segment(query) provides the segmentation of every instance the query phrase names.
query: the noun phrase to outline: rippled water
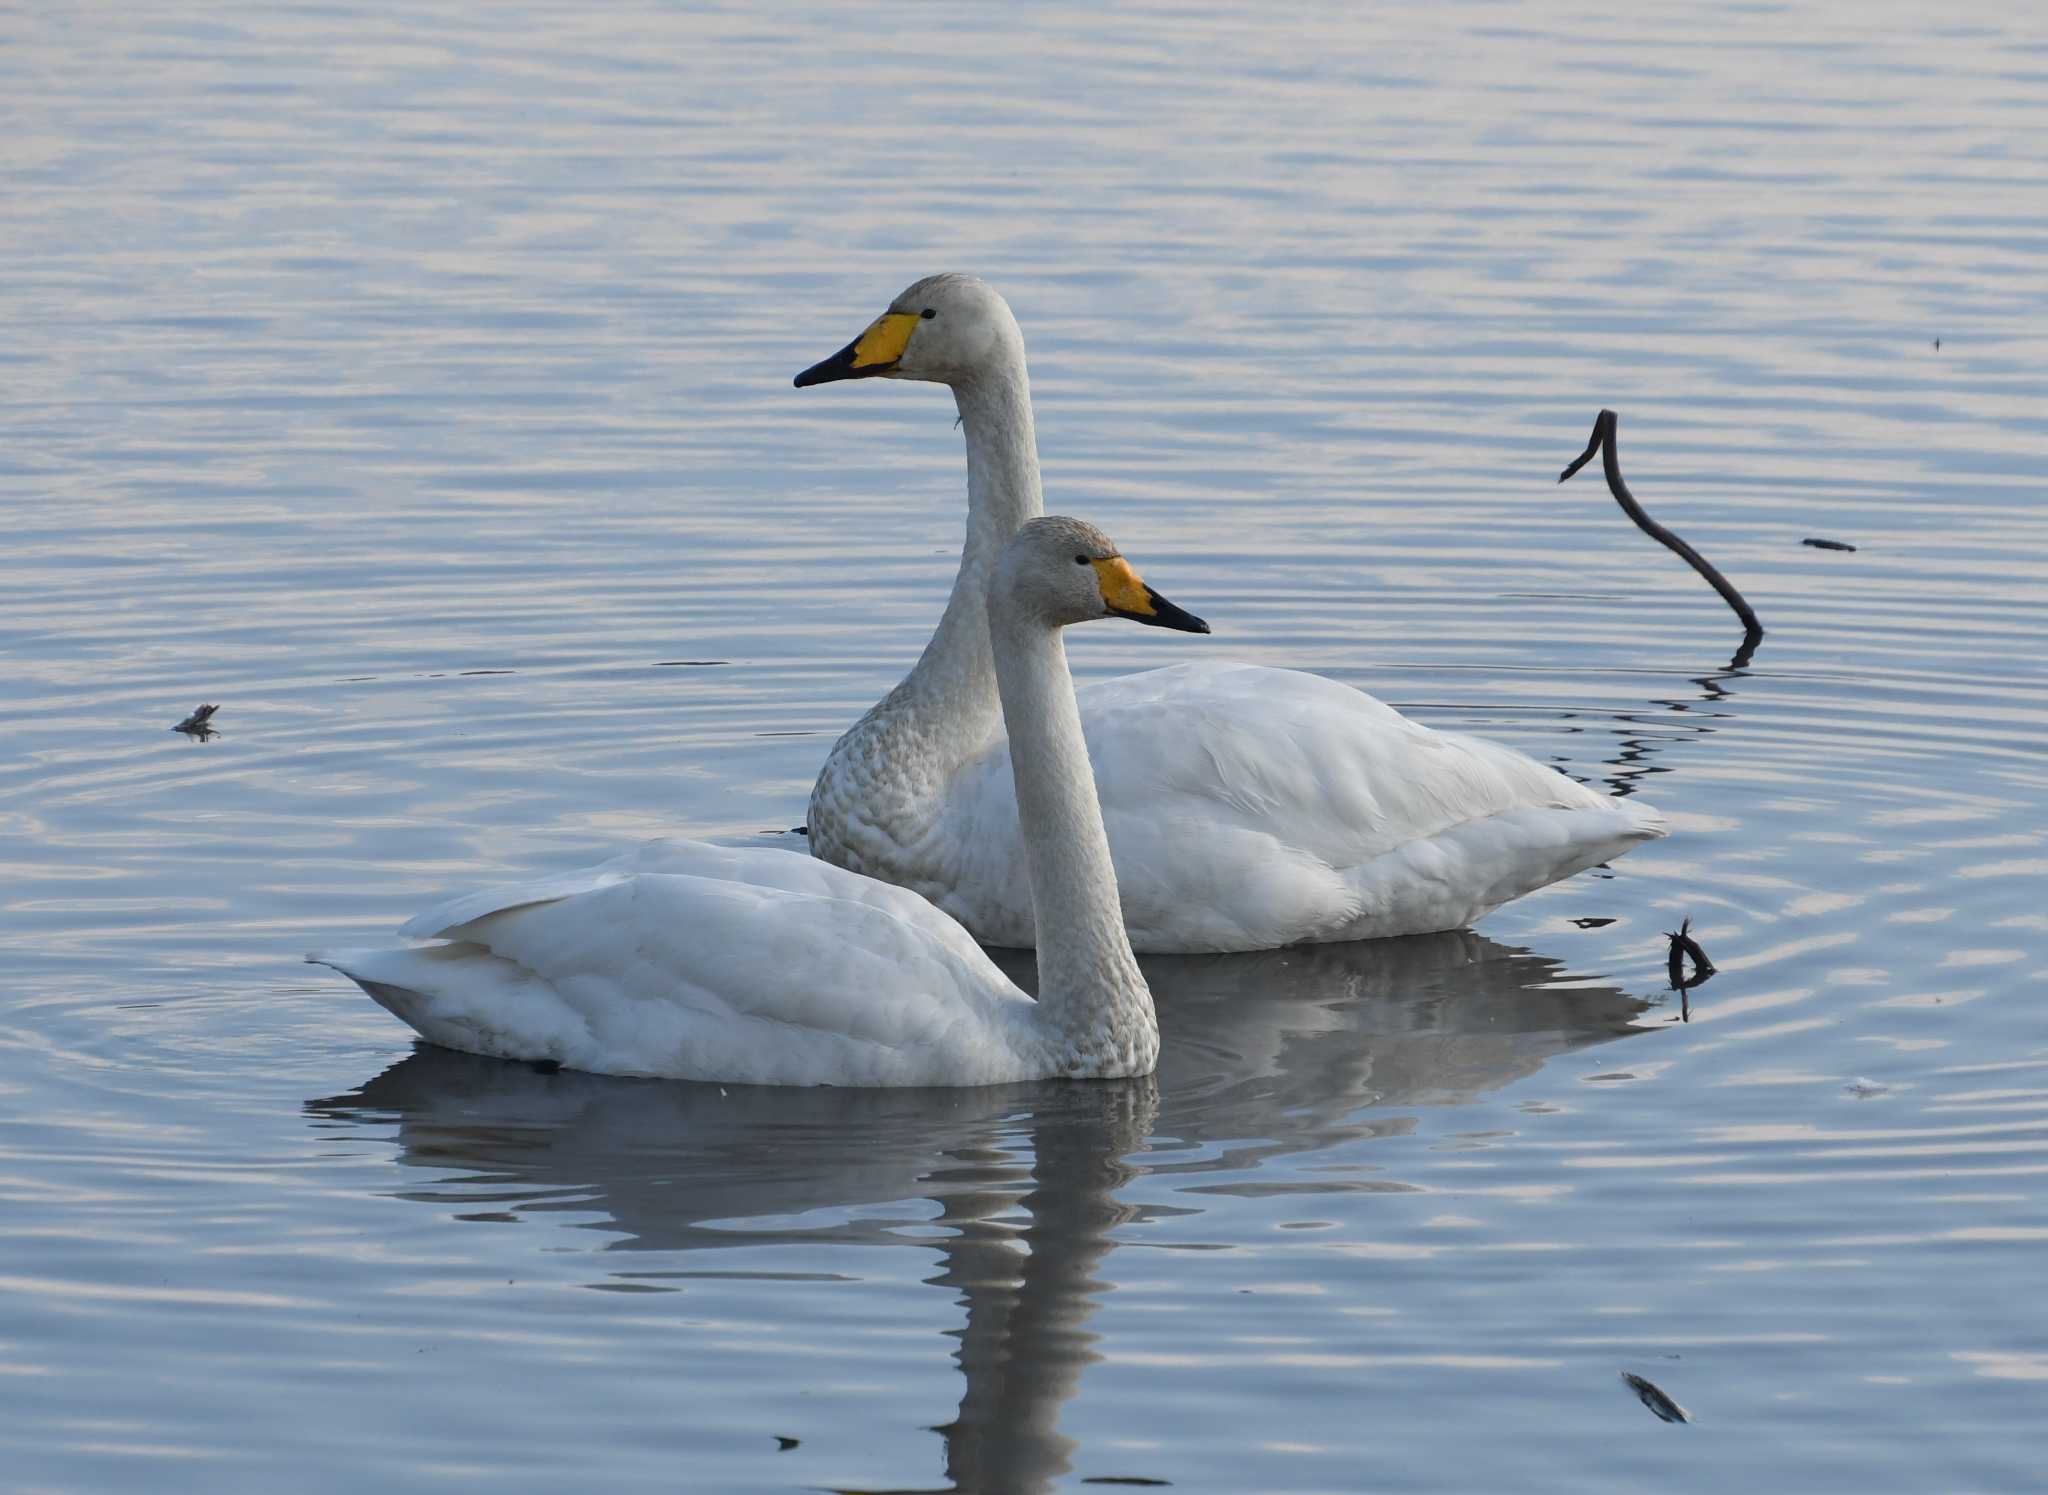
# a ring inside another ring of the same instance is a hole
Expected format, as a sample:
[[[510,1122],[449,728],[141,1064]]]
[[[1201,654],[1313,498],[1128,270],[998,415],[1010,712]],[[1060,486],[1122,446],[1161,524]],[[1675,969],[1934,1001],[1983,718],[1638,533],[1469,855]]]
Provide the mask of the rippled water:
[[[369,7],[40,8],[1,22],[0,702],[11,728],[0,751],[0,1457],[20,1488],[662,1487],[1034,1490],[1156,1480],[1180,1489],[2027,1489],[2045,1456],[2048,1038],[2038,1013],[2048,864],[2043,219],[2048,33],[2009,14],[1840,5],[1616,14],[1519,3],[1277,20],[1210,10]],[[962,516],[960,444],[944,392],[920,386],[787,387],[920,272],[975,269],[1007,291],[1029,336],[1050,506],[1098,519],[1216,639],[1084,630],[1072,653],[1091,676],[1200,650],[1326,670],[1439,725],[1483,730],[1667,811],[1674,836],[1451,936],[1149,966],[1167,1043],[1155,1081],[932,1094],[778,1093],[553,1076],[428,1050],[302,950],[385,932],[435,892],[587,860],[651,833],[788,837],[829,740],[908,666],[943,602]],[[1636,494],[1736,578],[1771,630],[1751,664],[1713,594],[1622,522],[1593,473],[1553,485],[1607,404]],[[1680,1023],[1659,934],[1687,916],[1720,970]],[[1696,1420],[1659,1422],[1620,1374],[1652,1381]],[[165,730],[200,701],[222,703],[211,742]]]

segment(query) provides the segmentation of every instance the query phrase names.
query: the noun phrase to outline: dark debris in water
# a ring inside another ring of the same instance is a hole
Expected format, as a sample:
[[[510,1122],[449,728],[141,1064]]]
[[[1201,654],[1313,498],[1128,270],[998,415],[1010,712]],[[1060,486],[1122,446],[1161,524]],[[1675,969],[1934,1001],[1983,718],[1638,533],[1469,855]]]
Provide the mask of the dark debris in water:
[[[787,1452],[800,1446],[800,1440],[796,1438],[782,1435],[774,1435],[778,1446],[777,1452]]]
[[[1802,540],[1802,545],[1818,549],[1846,552],[1856,552],[1858,547],[1850,543],[1820,538],[1809,537]]]
[[[728,665],[731,661],[722,659],[681,659],[677,660],[656,661],[655,668],[681,667],[707,667]]]
[[[1580,917],[1569,920],[1577,927],[1583,930],[1588,930],[1606,927],[1615,923],[1616,919],[1612,917]]]
[[[1670,942],[1667,973],[1670,985],[1681,994],[1681,1022],[1689,1022],[1689,990],[1702,985],[1716,973],[1716,969],[1699,944],[1690,935],[1689,915],[1682,923],[1679,931],[1667,932],[1666,937]],[[1693,963],[1689,974],[1685,964],[1688,957]]]
[[[1163,1479],[1135,1476],[1096,1476],[1083,1478],[1080,1483],[1087,1485],[1105,1485],[1155,1487],[1166,1487],[1171,1485],[1171,1481]]]
[[[218,735],[218,731],[209,724],[218,708],[218,703],[202,704],[171,729],[202,741]]]
[[[1666,1423],[1690,1423],[1692,1419],[1686,1411],[1663,1391],[1647,1379],[1629,1372],[1621,1372],[1621,1378],[1653,1414]]]

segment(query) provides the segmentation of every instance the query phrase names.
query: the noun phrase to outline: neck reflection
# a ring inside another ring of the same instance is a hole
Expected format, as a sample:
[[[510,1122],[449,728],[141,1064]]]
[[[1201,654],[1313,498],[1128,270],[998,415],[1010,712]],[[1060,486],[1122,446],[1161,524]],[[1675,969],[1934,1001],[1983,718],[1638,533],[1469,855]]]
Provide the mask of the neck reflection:
[[[1360,1138],[1403,1134],[1418,1123],[1398,1108],[1458,1104],[1537,1072],[1555,1056],[1632,1032],[1646,1005],[1612,987],[1574,982],[1554,960],[1465,933],[1229,956],[1149,958],[1141,962],[1157,996],[1165,1046],[1156,1078],[1122,1082],[1059,1082],[958,1091],[771,1090],[556,1074],[424,1047],[351,1093],[307,1103],[314,1125],[351,1131],[395,1123],[400,1181],[382,1192],[492,1220],[599,1211],[607,1238],[592,1251],[594,1285],[655,1289],[688,1278],[730,1276],[730,1254],[753,1245],[896,1245],[936,1251],[939,1269],[925,1281],[955,1293],[964,1311],[953,1352],[965,1385],[956,1413],[940,1428],[950,1489],[1041,1492],[1086,1461],[1059,1426],[1105,1331],[1089,1327],[1117,1275],[1105,1267],[1118,1241],[1164,1213],[1220,1207],[1192,1175],[1261,1169]],[[721,1271],[695,1269],[691,1252],[722,1252]],[[1116,1463],[1081,1473],[1130,1478],[1145,1472]],[[1010,954],[1013,973],[1030,981],[1029,954]]]

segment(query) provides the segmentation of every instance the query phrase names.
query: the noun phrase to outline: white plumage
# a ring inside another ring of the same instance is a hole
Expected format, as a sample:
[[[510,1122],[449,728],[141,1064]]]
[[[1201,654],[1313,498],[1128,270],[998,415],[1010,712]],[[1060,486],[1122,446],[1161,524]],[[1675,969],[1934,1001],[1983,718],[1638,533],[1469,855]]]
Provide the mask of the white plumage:
[[[786,851],[673,840],[654,842],[598,867],[454,899],[406,923],[402,935],[447,942],[411,948],[325,952],[318,959],[341,970],[430,1041],[469,1052],[610,1074],[710,1078],[766,1084],[916,1085],[992,1083],[1031,1076],[1023,1018],[1032,1007],[955,921],[907,891]]]
[[[1581,870],[1663,831],[1655,812],[1594,792],[1520,753],[1483,739],[1428,730],[1354,688],[1308,673],[1220,662],[1185,664],[1092,684],[1078,690],[1088,750],[1102,804],[1128,931],[1138,951],[1247,951],[1297,943],[1364,939],[1461,927],[1520,894]],[[955,853],[944,882],[918,888],[988,944],[1028,945],[1033,927],[1029,890],[1005,870],[1016,865],[1021,842],[1005,738],[959,766],[930,837]]]
[[[405,948],[321,952],[309,958],[342,971],[431,1042],[474,1053],[605,1073],[787,1085],[909,1086],[978,1085],[1052,1077],[1097,1078],[1150,1073],[1159,1048],[1151,999],[1117,917],[1117,895],[1057,628],[1112,612],[1186,630],[1203,626],[1142,586],[1102,533],[1071,519],[1042,519],[1018,533],[996,578],[993,622],[1005,698],[1021,718],[1013,791],[1037,810],[1009,875],[1040,890],[1041,987],[1036,1003],[1006,978],[963,928],[916,894],[788,851],[656,841],[594,868],[455,898],[411,920],[400,933],[441,943]]]
[[[1506,902],[1666,833],[1654,808],[1602,795],[1503,745],[1421,727],[1365,693],[1309,673],[1205,660],[1085,686],[1078,698],[1132,945],[1153,953],[1229,952],[1459,928]],[[837,743],[815,783],[808,817],[813,855],[921,892],[987,944],[1024,945],[1033,937],[1030,892],[1014,874],[1022,842],[981,607],[984,577],[1007,538],[1043,508],[1022,336],[1004,300],[981,281],[947,274],[913,284],[856,343],[797,378],[800,385],[876,375],[944,382],[954,390],[968,446],[969,518],[960,571],[943,620],[911,675]]]

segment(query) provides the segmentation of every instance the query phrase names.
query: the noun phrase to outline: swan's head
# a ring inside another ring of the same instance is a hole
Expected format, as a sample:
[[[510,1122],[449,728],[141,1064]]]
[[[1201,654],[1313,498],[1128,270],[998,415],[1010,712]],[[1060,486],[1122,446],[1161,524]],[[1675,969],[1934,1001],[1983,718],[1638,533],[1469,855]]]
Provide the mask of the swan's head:
[[[919,280],[899,295],[886,311],[845,348],[794,377],[798,388],[841,380],[884,376],[956,384],[1023,358],[1023,339],[1007,303],[993,288],[973,276],[942,274]]]
[[[1015,610],[1057,627],[1112,616],[1193,633],[1209,633],[1209,625],[1156,593],[1139,576],[1106,533],[1082,520],[1050,515],[1027,522],[1007,544],[991,581],[991,598],[1003,612]]]

